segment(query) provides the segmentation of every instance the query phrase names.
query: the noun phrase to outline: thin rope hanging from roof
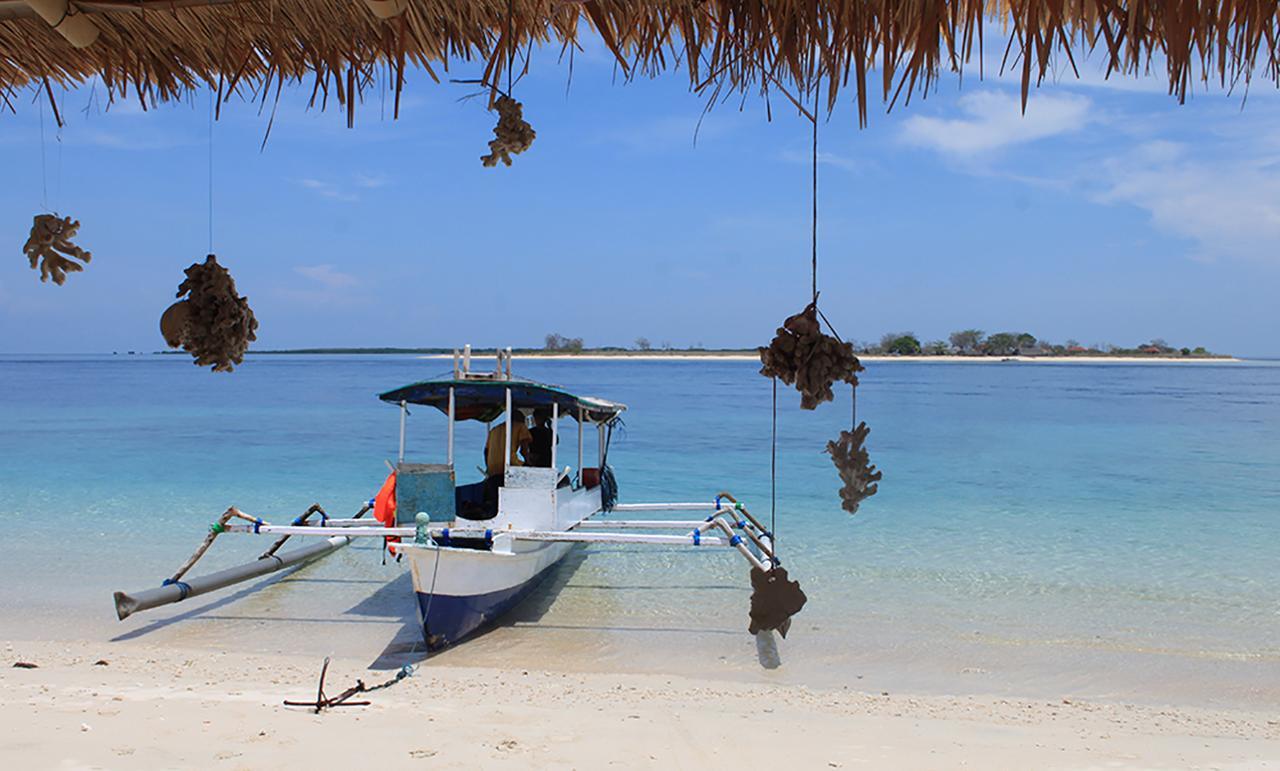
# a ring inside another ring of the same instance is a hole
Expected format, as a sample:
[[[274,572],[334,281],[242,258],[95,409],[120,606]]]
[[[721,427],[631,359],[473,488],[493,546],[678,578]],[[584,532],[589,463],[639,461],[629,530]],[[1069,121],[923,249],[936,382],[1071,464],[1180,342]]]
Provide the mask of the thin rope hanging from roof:
[[[852,404],[852,430],[842,432],[839,438],[828,443],[826,450],[831,456],[843,483],[840,494],[844,511],[855,513],[863,500],[877,492],[882,474],[871,464],[864,443],[870,429],[863,423],[858,425],[856,415],[856,391],[859,373],[864,370],[850,343],[844,341],[818,306],[818,177],[819,169],[818,120],[819,110],[818,81],[811,90],[813,100],[811,146],[812,209],[811,214],[811,301],[801,312],[786,319],[769,345],[758,349],[762,364],[761,374],[774,379],[774,439],[776,443],[776,383],[779,379],[801,392],[801,408],[811,410],[834,397],[832,385],[839,380],[849,384]],[[823,322],[830,331],[830,336],[822,331]],[[776,487],[776,464],[772,470]]]
[[[506,65],[507,87],[505,94],[495,87],[491,87],[491,106],[499,114],[499,120],[493,130],[494,138],[489,143],[490,152],[480,157],[485,167],[495,167],[500,160],[505,166],[512,166],[512,155],[522,153],[530,148],[537,134],[523,116],[523,104],[512,97],[515,43],[512,0],[508,0],[506,29],[503,37],[507,59]],[[493,94],[497,94],[496,99],[492,98]]]

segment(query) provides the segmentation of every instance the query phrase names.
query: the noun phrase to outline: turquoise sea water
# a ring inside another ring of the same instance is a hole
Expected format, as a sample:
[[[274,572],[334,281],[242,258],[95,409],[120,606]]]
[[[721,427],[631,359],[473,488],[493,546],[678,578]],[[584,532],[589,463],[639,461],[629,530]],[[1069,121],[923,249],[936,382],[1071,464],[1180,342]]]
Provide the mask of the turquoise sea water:
[[[777,516],[781,556],[811,599],[779,651],[782,667],[745,632],[748,585],[745,565],[732,555],[684,549],[602,546],[577,550],[555,580],[499,629],[437,658],[437,664],[508,664],[559,668],[672,672],[879,689],[1042,693],[1233,704],[1280,703],[1280,364],[966,364],[871,362],[858,395],[859,417],[871,424],[870,450],[885,476],[880,492],[853,518],[839,510],[836,476],[822,446],[849,423],[847,392],[812,414],[799,411],[795,393],[780,387]],[[376,548],[352,548],[254,593],[229,591],[117,623],[110,591],[154,586],[191,552],[210,522],[230,504],[279,522],[320,501],[333,515],[347,516],[375,491],[397,449],[397,409],[376,401],[375,392],[441,372],[449,363],[404,356],[260,356],[229,376],[213,375],[176,356],[8,357],[0,365],[0,638],[58,637],[211,646],[252,638],[260,648],[395,658],[412,644],[413,606],[402,567],[382,564]],[[750,362],[516,361],[516,373],[630,405],[610,453],[624,501],[707,500],[730,489],[762,516],[769,516],[770,385]],[[438,462],[444,455],[444,421],[422,408],[409,417],[409,459]],[[480,462],[481,426],[459,429],[459,473]],[[262,542],[218,544],[210,568],[257,554]],[[565,422],[561,457],[573,461],[574,423]]]

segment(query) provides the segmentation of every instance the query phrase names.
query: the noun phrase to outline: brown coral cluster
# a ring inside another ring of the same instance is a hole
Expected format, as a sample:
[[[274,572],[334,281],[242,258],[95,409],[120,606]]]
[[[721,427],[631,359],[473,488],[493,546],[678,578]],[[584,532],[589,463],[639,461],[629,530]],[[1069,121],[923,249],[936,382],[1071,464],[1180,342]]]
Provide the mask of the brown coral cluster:
[[[536,137],[536,133],[530,124],[524,120],[522,104],[511,97],[501,94],[493,103],[500,117],[494,131],[495,138],[489,142],[490,153],[481,157],[484,167],[495,167],[500,160],[505,166],[511,166],[512,162],[511,155],[522,153],[530,147]]]
[[[753,590],[750,601],[749,620],[749,632],[753,635],[765,630],[776,630],[785,638],[790,626],[792,617],[805,606],[807,599],[798,582],[790,579],[785,568],[775,566],[767,571],[753,566],[750,577]]]
[[[839,380],[856,386],[858,382],[857,373],[864,370],[851,345],[823,333],[818,320],[816,300],[799,313],[786,319],[769,346],[758,348],[762,364],[761,374],[767,377],[776,377],[789,385],[794,385],[801,394],[801,408],[813,411],[820,403],[833,399],[832,384]]]
[[[862,501],[876,493],[883,474],[869,461],[869,455],[864,445],[869,429],[863,421],[852,431],[842,431],[838,440],[828,442],[826,451],[830,454],[844,484],[840,491],[843,509],[851,514],[856,513]]]
[[[41,214],[35,216],[29,237],[23,248],[33,270],[39,265],[42,283],[51,278],[56,285],[64,284],[67,272],[81,272],[84,267],[68,258],[73,257],[87,264],[91,261],[91,253],[77,246],[71,241],[77,233],[81,223],[69,217],[59,217],[55,214]]]
[[[245,297],[237,295],[234,281],[228,271],[218,263],[214,255],[209,255],[204,263],[195,263],[185,270],[186,278],[178,287],[177,297],[188,296],[167,309],[160,320],[161,332],[170,347],[184,349],[194,357],[196,366],[212,366],[214,372],[229,372],[242,361],[249,343],[256,340],[257,321]]]

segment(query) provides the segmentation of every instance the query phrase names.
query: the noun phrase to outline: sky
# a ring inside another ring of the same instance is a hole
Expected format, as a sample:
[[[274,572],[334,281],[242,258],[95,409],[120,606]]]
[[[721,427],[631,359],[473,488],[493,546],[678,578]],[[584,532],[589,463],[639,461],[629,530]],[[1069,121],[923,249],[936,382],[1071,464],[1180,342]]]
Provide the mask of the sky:
[[[0,241],[12,245],[0,268],[0,353],[86,353],[163,348],[157,322],[190,265],[212,247],[260,319],[258,347],[540,345],[548,332],[583,338],[587,345],[632,345],[638,337],[675,346],[744,347],[765,344],[783,318],[807,304],[810,284],[810,125],[775,94],[770,120],[758,95],[717,105],[708,114],[681,72],[623,83],[599,45],[589,43],[570,69],[555,50],[535,52],[529,74],[514,87],[538,139],[510,168],[480,165],[496,117],[468,84],[434,83],[424,72],[410,72],[399,120],[392,120],[389,93],[369,91],[349,130],[344,109],[307,110],[308,87],[286,90],[262,145],[271,111],[234,98],[211,126],[208,94],[144,111],[133,102],[108,105],[100,85],[58,95],[67,124],[59,134],[44,100],[31,90],[0,122],[0,156],[7,184],[0,191]],[[988,62],[985,79],[944,77],[934,92],[888,111],[873,98],[869,127],[860,130],[850,90],[820,127],[819,280],[822,307],[844,338],[864,341],[907,330],[928,341],[961,329],[1028,331],[1045,340],[1133,346],[1151,339],[1249,356],[1280,355],[1276,302],[1280,281],[1280,95],[1261,81],[1246,95],[1201,87],[1181,106],[1158,77],[1103,80],[1100,63],[1083,61],[1080,80],[1068,71],[1033,92],[1022,116],[1016,82]],[[21,252],[34,214],[49,209],[76,217],[94,261],[62,287],[40,283]],[[453,62],[450,77],[479,78],[481,62]]]

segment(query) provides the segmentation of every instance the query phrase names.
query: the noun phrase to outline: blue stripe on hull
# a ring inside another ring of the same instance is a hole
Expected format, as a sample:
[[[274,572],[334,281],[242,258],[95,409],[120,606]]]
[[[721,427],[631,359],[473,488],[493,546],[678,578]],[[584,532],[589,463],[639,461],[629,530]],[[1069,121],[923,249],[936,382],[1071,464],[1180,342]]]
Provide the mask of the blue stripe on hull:
[[[417,592],[425,639],[429,650],[439,650],[459,642],[476,631],[494,621],[528,596],[557,565],[558,560],[524,583],[498,592],[477,595],[455,596]]]

